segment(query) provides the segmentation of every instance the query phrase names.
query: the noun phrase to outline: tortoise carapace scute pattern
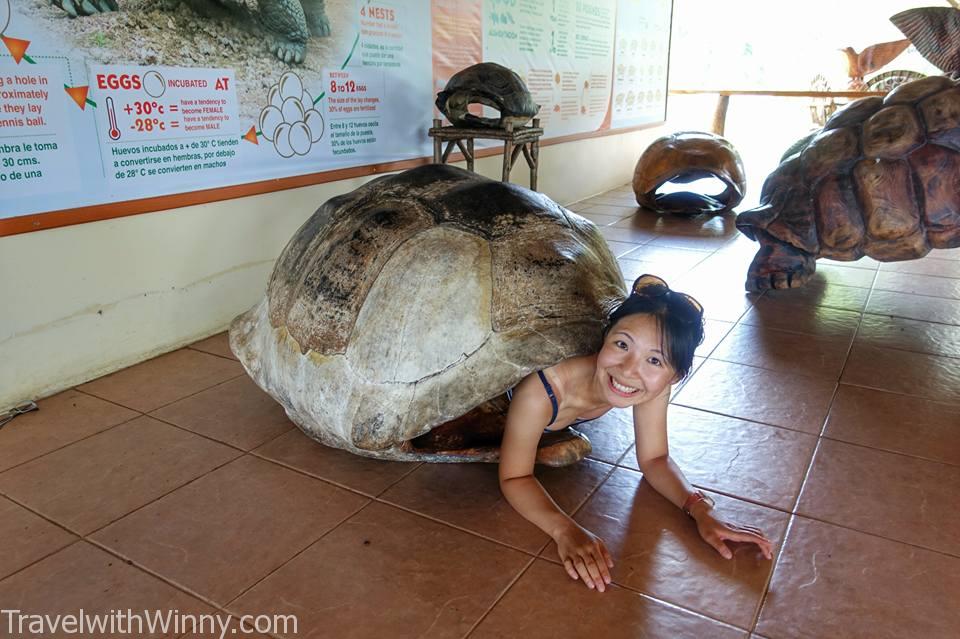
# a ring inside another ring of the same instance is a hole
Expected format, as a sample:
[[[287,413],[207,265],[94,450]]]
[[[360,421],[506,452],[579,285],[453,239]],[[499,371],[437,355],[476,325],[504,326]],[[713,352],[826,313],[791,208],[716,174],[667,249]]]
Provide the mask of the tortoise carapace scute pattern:
[[[489,426],[480,440],[445,428],[442,437],[420,437],[478,408],[477,420],[459,419],[454,430],[490,422],[497,410],[480,407],[505,392],[530,372],[599,349],[603,324],[610,310],[627,294],[618,264],[595,226],[538,193],[447,165],[431,164],[374,180],[350,193],[329,200],[297,231],[277,260],[264,300],[234,321],[230,330],[231,347],[255,381],[283,405],[291,419],[308,435],[328,445],[381,459],[447,461],[493,460],[498,456],[498,442],[490,442]],[[571,463],[589,450],[574,436],[540,457],[543,463]],[[421,443],[461,442],[458,450],[425,449]]]
[[[632,185],[637,203],[641,206],[656,212],[694,215],[704,213],[721,214],[734,209],[743,199],[746,189],[746,178],[740,156],[731,143],[721,136],[711,133],[696,131],[682,131],[661,137],[651,143],[641,155],[635,167]],[[721,193],[714,195],[679,189],[661,192],[666,183],[688,184],[705,178],[715,178],[723,183],[724,189]]]
[[[540,107],[534,101],[526,86],[517,73],[497,63],[483,62],[463,69],[452,76],[443,90],[438,93],[435,102],[436,106],[456,128],[505,128],[509,122],[515,129],[523,126],[538,113]],[[468,111],[470,104],[480,104],[495,108],[500,116],[492,118],[475,115]]]
[[[746,288],[752,291],[803,286],[815,270],[817,257],[851,262],[866,255],[881,262],[920,258],[933,249],[960,247],[960,82],[944,76],[930,76],[899,86],[886,96],[861,99],[832,115],[821,131],[810,139],[798,152],[784,159],[763,184],[759,206],[738,215],[737,229],[762,245],[748,270]]]

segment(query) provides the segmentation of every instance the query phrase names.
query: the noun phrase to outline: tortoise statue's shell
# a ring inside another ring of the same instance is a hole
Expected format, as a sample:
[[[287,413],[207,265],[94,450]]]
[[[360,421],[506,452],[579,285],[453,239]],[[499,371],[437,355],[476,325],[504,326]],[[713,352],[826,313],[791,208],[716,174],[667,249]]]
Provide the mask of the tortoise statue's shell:
[[[496,63],[484,62],[465,68],[452,76],[443,90],[437,94],[435,105],[455,127],[472,128],[504,128],[508,122],[515,128],[525,125],[529,120],[537,115],[540,107],[535,102],[519,75],[510,69]],[[474,115],[468,111],[469,105],[474,103],[486,105],[499,110],[499,118],[488,118]]]
[[[374,180],[350,193],[330,199],[297,231],[278,259],[264,300],[231,324],[230,345],[252,378],[283,405],[291,419],[314,440],[359,454],[386,459],[438,459],[412,450],[410,441],[505,392],[530,372],[599,348],[604,317],[625,295],[624,282],[616,261],[594,225],[537,193],[451,166],[433,164]]]
[[[746,285],[749,290],[800,286],[812,275],[817,257],[848,261],[867,256],[883,262],[920,258],[934,248],[960,247],[960,82],[943,76],[931,76],[898,86],[886,96],[863,98],[834,113],[820,132],[801,145],[768,176],[761,191],[760,206],[738,215],[737,229],[763,245],[749,271]]]
[[[742,200],[746,191],[746,180],[741,158],[731,143],[721,136],[712,133],[693,131],[684,131],[661,137],[651,143],[641,156],[635,168],[632,186],[639,205],[661,213],[720,213],[731,210]],[[726,187],[722,193],[713,196],[681,191],[673,193],[657,193],[668,182],[685,184],[713,176],[720,180]]]

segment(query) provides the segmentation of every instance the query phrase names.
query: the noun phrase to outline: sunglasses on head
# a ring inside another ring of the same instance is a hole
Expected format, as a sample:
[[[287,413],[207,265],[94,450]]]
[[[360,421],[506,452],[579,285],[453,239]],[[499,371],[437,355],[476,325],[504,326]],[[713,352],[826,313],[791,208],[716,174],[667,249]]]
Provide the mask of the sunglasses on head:
[[[671,290],[665,281],[660,277],[649,274],[643,274],[633,284],[632,293],[639,296],[653,298],[664,297],[668,305],[684,322],[693,322],[698,321],[702,318],[703,307],[696,299],[687,294]]]

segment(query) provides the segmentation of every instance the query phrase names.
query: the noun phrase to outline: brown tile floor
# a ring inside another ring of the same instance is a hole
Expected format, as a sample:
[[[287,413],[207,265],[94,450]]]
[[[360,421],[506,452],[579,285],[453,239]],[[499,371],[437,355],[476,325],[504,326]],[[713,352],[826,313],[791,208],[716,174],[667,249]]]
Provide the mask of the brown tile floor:
[[[650,270],[697,297],[706,307],[707,331],[691,380],[675,392],[670,413],[672,453],[693,483],[714,494],[722,509],[762,527],[778,544],[774,562],[763,561],[751,547],[737,547],[733,561],[725,561],[698,539],[692,523],[655,493],[637,470],[629,414],[616,411],[584,429],[594,442],[593,458],[572,468],[537,471],[560,505],[606,540],[616,560],[612,590],[600,595],[565,577],[549,538],[516,515],[499,495],[494,466],[386,463],[315,445],[290,424],[279,407],[248,380],[220,335],[41,401],[41,411],[18,417],[0,432],[0,607],[38,614],[102,613],[124,608],[219,614],[237,630],[241,614],[297,615],[298,634],[277,629],[251,636],[354,637],[736,637],[957,638],[960,619],[960,249],[933,252],[921,260],[893,264],[821,262],[816,278],[801,290],[747,296],[741,287],[756,245],[737,235],[730,218],[682,219],[637,212],[626,186],[570,207],[600,224],[628,279]],[[219,636],[180,628],[141,636]],[[3,617],[0,638],[11,635]]]

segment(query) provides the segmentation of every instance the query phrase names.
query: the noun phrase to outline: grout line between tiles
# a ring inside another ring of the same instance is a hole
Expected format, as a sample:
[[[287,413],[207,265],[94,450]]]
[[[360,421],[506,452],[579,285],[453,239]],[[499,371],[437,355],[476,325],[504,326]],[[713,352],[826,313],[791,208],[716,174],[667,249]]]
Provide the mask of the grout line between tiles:
[[[204,595],[194,591],[182,584],[177,583],[166,576],[142,565],[131,558],[95,539],[88,539],[85,537],[77,541],[85,542],[120,560],[124,563],[146,573],[152,577],[161,581],[169,586],[187,594],[218,610],[226,611],[218,604]]]
[[[773,327],[762,323],[750,324],[745,322],[741,319],[736,326],[741,326],[783,333],[788,333],[792,335],[801,335],[806,336],[821,337],[825,339],[834,340],[838,341],[847,338],[838,334],[836,335],[829,335],[822,333],[779,327]],[[844,311],[852,314],[856,314],[862,317],[862,313],[855,311]],[[849,339],[853,339],[856,329],[851,333]],[[830,309],[833,310],[841,310],[839,309]]]
[[[910,348],[905,348],[899,345],[877,345],[867,340],[863,340],[860,344],[875,348],[896,351],[941,358],[952,359],[960,359],[960,352],[957,355],[937,352],[931,352],[928,350],[918,350]],[[915,322],[920,320],[911,320]],[[949,327],[954,325],[945,325]]]
[[[145,414],[148,414],[157,411],[189,398],[193,397],[202,393],[232,382],[242,377],[247,377],[248,375],[245,369],[242,369],[241,373],[202,389],[179,398],[175,400],[152,409]]]
[[[132,559],[107,546],[96,540],[85,538],[79,541],[88,543],[116,558],[128,565],[152,577],[157,579],[178,591],[182,592],[221,612],[234,616],[229,611],[212,600],[201,594],[192,590],[186,586],[173,581],[168,577],[149,568],[140,564]]]
[[[613,581],[611,585],[621,588],[630,592],[671,608],[675,609],[683,613],[699,617],[724,626],[738,630],[750,632],[746,627],[737,625],[730,622],[719,619],[703,612],[699,611],[660,597],[655,596],[624,584]]]
[[[394,481],[378,492],[374,497],[378,498],[384,494],[389,490],[411,475],[414,472],[423,466],[425,462],[419,462],[414,464],[411,464],[412,468]]]
[[[879,292],[901,295],[908,295],[929,298],[947,300],[960,303],[960,298],[941,295],[937,295],[912,291],[906,291],[884,288],[872,288]],[[912,277],[932,277],[932,276],[913,274],[903,274]],[[956,280],[958,278],[941,278],[946,279]]]
[[[456,524],[436,517],[386,499],[381,499],[379,495],[374,501],[394,507],[429,520],[466,533],[522,553],[538,557],[551,542],[548,535],[546,541],[534,551],[523,549],[504,541],[493,538],[476,531],[465,528]],[[590,491],[583,499],[568,515],[571,519],[579,510],[599,489],[616,470],[618,466],[598,460],[591,460],[595,463],[609,467],[608,471],[594,489]]]
[[[292,465],[286,462],[265,456],[261,453],[251,451],[245,454],[258,458],[263,461],[274,464],[308,478],[326,483],[334,487],[339,488],[368,499],[375,499],[384,492],[400,481],[404,479],[422,465],[422,463],[411,464],[413,467],[398,479],[376,494],[367,493],[357,488],[326,477],[315,475],[301,468]]]
[[[476,531],[465,528],[452,522],[446,521],[433,516],[397,503],[374,497],[374,501],[406,512],[428,520],[484,540],[505,548],[534,557],[538,556],[532,552],[532,551],[514,546],[507,542],[493,538]]]
[[[789,540],[797,515],[790,515],[784,534],[783,539],[778,549],[771,569],[769,572],[767,580],[764,585],[763,592],[754,615],[749,631],[752,633],[756,632],[757,626],[762,615],[763,609],[766,604],[769,593],[769,588],[782,556],[782,552]]]
[[[781,429],[787,431],[804,434],[813,437],[818,437],[815,433],[785,426],[734,415],[713,410],[690,405],[680,402],[671,400],[669,405],[673,405],[707,413],[760,425]],[[713,361],[720,361],[718,360],[710,360]]]
[[[146,415],[139,413],[138,414],[124,421],[114,425],[67,443],[62,446],[49,450],[35,457],[32,457],[7,468],[0,470],[0,475],[17,468],[69,447],[73,445],[114,429],[125,424],[127,424]],[[0,494],[4,494],[1,490]]]
[[[754,368],[775,373],[780,373],[790,375],[794,375],[810,379],[821,380],[830,380],[835,384],[839,383],[840,376],[842,375],[842,368],[835,378],[826,378],[813,372],[798,372],[791,370],[776,369],[749,363],[711,356],[706,359],[716,362],[722,362]]]
[[[862,314],[882,317],[902,319],[911,321],[928,323],[953,327],[960,326],[960,324],[943,321],[939,321],[935,319],[925,318],[921,319],[900,314],[896,312],[882,312],[866,310],[870,307],[866,306]],[[875,291],[871,291],[868,297],[868,303],[872,296]],[[955,300],[959,307],[960,305],[960,300]],[[888,292],[886,291],[878,291],[881,292]]]
[[[952,408],[955,407],[960,407],[960,400],[956,401],[946,401],[942,399],[935,399],[926,396],[907,393],[877,386],[870,386],[860,383],[843,382],[844,385],[898,395],[903,397],[907,397],[919,399],[929,403],[942,404]]]
[[[495,599],[488,609],[482,614],[463,636],[463,639],[467,639],[506,595],[509,591],[529,569],[537,559],[536,556],[530,558],[527,563],[507,585]]]
[[[176,423],[152,414],[143,415],[166,425],[173,427],[183,432],[200,437],[206,440],[232,449],[244,454],[250,454],[254,450],[270,443],[276,439],[285,435],[297,426],[291,423],[288,429],[281,433],[263,442],[256,444],[250,449],[245,449],[233,443],[224,441],[213,437],[204,433],[198,432]]]
[[[803,475],[797,494],[790,509],[790,513],[795,515],[803,492],[813,468],[814,462],[820,449],[823,438],[818,436],[816,445],[812,454],[808,462],[806,470]],[[829,416],[829,408],[828,412],[824,419],[825,423]]]
[[[83,540],[118,558],[128,564],[158,579],[172,587],[236,619],[237,615],[229,610],[228,606],[254,587],[263,581],[339,527],[345,522],[374,502],[370,498],[368,501],[343,519],[322,535],[308,544],[274,569],[249,586],[228,602],[222,605],[218,604],[204,595],[192,590],[184,584],[180,584],[172,579],[156,571],[138,563],[132,559],[94,539],[84,537]],[[274,637],[279,636],[272,633],[262,633]]]
[[[180,584],[173,582],[168,578],[141,565],[97,541],[83,536],[79,536],[70,543],[18,570],[2,578],[0,582],[5,581],[24,571],[42,561],[78,543],[87,543],[101,550],[123,562],[161,581],[176,590],[184,593],[219,611],[228,612],[204,596],[194,592]],[[51,522],[61,527],[57,522]]]
[[[641,598],[679,612],[684,615],[693,616],[728,628],[750,632],[745,628],[716,618],[706,614],[667,600],[613,581],[610,585],[611,588],[619,588]],[[546,561],[552,563],[562,570],[562,566],[558,563],[541,557],[534,557],[515,580],[510,584],[501,596],[476,623],[464,637],[466,639],[500,602],[507,592],[537,560]]]
[[[327,531],[309,543],[303,548],[295,553],[279,565],[243,590],[230,600],[223,605],[224,610],[248,592],[277,572],[318,543],[372,504],[375,500],[367,498],[369,500],[351,513],[343,518]]]
[[[726,622],[708,615],[654,596],[619,584],[617,586],[634,593],[646,599],[676,610],[685,614],[695,616],[735,630],[747,630],[744,628],[728,622]]]
[[[960,561],[960,551],[955,553],[933,548],[916,543],[882,535],[877,533],[832,521],[808,514],[804,513],[794,513],[794,516],[798,517],[861,534],[889,542],[932,553]]]
[[[866,450],[894,455],[933,464],[944,466],[951,468],[960,468],[960,461],[956,462],[947,461],[925,457],[916,454],[876,447],[836,438],[823,434],[820,439]]]
[[[755,498],[734,493],[728,490],[720,489],[711,485],[697,482],[690,481],[689,483],[696,488],[722,495],[726,497],[767,509],[777,511],[789,515],[793,514],[788,507],[780,506],[760,501]],[[618,465],[617,468],[642,475],[643,472],[629,466]]]
[[[759,617],[761,605],[772,577],[774,569],[779,558],[780,551],[786,542],[786,530],[782,541],[775,552],[775,558],[766,579],[762,596],[756,607],[751,628],[742,627],[710,616],[705,613],[694,610],[672,602],[654,597],[650,594],[613,580],[613,584],[617,586],[659,602],[679,609],[686,613],[693,614],[730,627],[749,632]],[[702,488],[714,493],[721,494],[736,500],[756,505],[765,508],[787,514],[789,518],[787,532],[789,529],[789,522],[795,516],[780,507],[774,506],[698,484],[693,483],[695,487]],[[643,472],[627,467],[618,465],[614,470],[609,473],[597,488],[571,515],[572,518],[589,500],[612,475],[619,468],[642,476]],[[538,552],[538,558],[556,565],[561,565],[557,559],[542,556],[545,547]]]
[[[28,569],[33,566],[83,540],[83,538],[78,536],[61,525],[31,510],[22,504],[11,499],[10,501],[27,510],[32,514],[42,518],[49,523],[70,534],[73,539],[68,543],[42,556],[14,571],[6,575],[0,576],[0,583]]]
[[[194,346],[197,342],[186,346],[185,348],[217,357],[230,361],[236,362],[242,364],[237,358],[223,355],[213,352],[201,349]],[[220,334],[216,333],[215,335]]]
[[[123,409],[136,412],[140,415],[145,415],[146,413],[137,409],[121,404],[111,399],[104,398],[93,394],[76,386],[65,390],[58,394],[71,391],[71,390],[84,395],[113,405]],[[84,382],[85,385],[90,382]],[[94,379],[89,381],[95,381]]]
[[[576,515],[610,478],[619,466],[615,464],[608,464],[610,468],[597,485],[591,490],[587,494],[577,506],[572,509],[568,515],[572,520]],[[549,542],[539,551],[541,554],[549,543]]]
[[[74,533],[86,539],[120,520],[149,506],[169,495],[181,489],[238,460],[246,455],[242,453],[214,467],[202,474],[174,487],[170,490],[159,495],[150,501],[127,512],[121,515],[101,526],[85,534],[77,532]]]
[[[206,391],[230,382],[247,375],[246,371],[242,369],[242,372],[238,374],[183,396],[159,406],[150,409],[146,411],[130,406],[125,405],[97,394],[88,390],[81,390],[75,387],[74,389],[101,400],[108,401],[129,410],[133,410],[145,415],[149,415],[151,413]],[[122,369],[109,374],[119,373],[132,367],[132,366],[127,369]],[[210,355],[222,359],[227,359],[214,355]],[[84,384],[92,382],[97,380],[90,380],[90,382],[85,382]],[[236,360],[227,360],[231,362]],[[136,366],[137,364],[132,365]]]

